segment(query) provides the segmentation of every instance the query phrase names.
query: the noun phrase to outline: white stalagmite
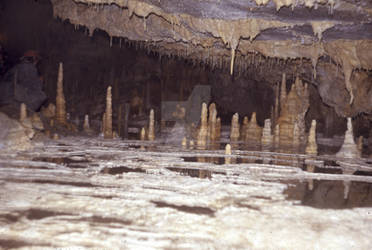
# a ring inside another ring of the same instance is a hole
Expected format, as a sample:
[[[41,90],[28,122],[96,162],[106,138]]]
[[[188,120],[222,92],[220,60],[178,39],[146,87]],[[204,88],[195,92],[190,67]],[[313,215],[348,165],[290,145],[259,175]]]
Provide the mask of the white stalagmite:
[[[237,113],[235,113],[232,118],[231,124],[230,139],[231,142],[237,142],[239,140],[240,134],[239,116],[239,114]]]
[[[350,117],[348,117],[347,120],[347,129],[342,147],[341,148],[337,153],[336,156],[338,157],[347,158],[351,159],[360,157],[360,153],[358,149],[358,147],[354,140],[352,122]],[[343,170],[344,175],[345,174],[352,174],[356,171],[355,170],[352,166],[351,168],[349,164],[342,161],[337,161],[337,163],[339,163]],[[351,182],[349,181],[344,181],[344,198],[347,199],[349,193]]]
[[[264,126],[262,134],[261,141],[262,149],[267,150],[271,149],[271,148],[273,144],[273,136],[271,133],[271,121],[270,119],[266,119],[264,123]]]
[[[154,141],[155,139],[155,125],[154,110],[152,109],[150,110],[149,121],[148,136],[148,140],[150,141]]]

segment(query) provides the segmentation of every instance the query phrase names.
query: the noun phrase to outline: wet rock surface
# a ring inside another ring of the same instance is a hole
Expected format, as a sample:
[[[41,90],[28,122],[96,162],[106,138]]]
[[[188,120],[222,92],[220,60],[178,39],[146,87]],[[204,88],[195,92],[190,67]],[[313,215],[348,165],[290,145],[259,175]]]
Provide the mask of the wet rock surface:
[[[372,181],[370,161],[363,159],[354,159],[354,164],[358,164],[358,171],[353,175],[343,174],[332,156],[324,155],[309,159],[305,155],[239,150],[234,150],[231,155],[224,155],[224,150],[188,150],[160,142],[125,141],[78,137],[67,137],[57,141],[46,141],[44,147],[35,146],[33,151],[7,153],[0,151],[0,225],[1,229],[0,244],[6,248],[19,247],[38,249],[44,247],[131,248],[148,247],[157,249],[172,248],[269,248],[274,246],[280,248],[299,248],[306,244],[322,248],[367,248],[371,245]],[[343,199],[343,180],[351,181],[349,198]],[[317,166],[315,173],[306,173],[304,165],[310,163]],[[224,157],[231,157],[234,164],[223,165],[219,164]],[[307,190],[308,179],[314,179],[314,187],[312,191]],[[139,150],[138,146],[143,146],[146,150]]]

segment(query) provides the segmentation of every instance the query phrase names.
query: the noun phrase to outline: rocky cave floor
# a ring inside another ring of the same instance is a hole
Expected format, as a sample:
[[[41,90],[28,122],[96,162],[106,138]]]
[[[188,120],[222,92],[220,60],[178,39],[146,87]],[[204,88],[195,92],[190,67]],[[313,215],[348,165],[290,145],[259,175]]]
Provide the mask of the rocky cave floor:
[[[342,174],[341,160],[325,153],[315,159],[311,159],[304,155],[234,149],[231,156],[224,155],[224,150],[205,150],[189,149],[167,144],[160,138],[154,142],[131,140],[105,140],[99,137],[64,137],[58,140],[37,141],[33,150],[20,152],[0,152],[0,247],[21,249],[78,248],[111,249],[115,248],[148,249],[273,249],[368,249],[372,244],[372,222],[371,161],[365,158],[352,160],[348,166],[357,166],[357,171],[352,175]],[[344,199],[344,181],[351,181],[348,198]],[[305,172],[306,164],[317,165],[315,173]],[[319,138],[318,142],[327,148],[331,140]],[[314,189],[309,191],[308,180],[314,180]],[[230,157],[232,164],[225,164],[225,157]]]

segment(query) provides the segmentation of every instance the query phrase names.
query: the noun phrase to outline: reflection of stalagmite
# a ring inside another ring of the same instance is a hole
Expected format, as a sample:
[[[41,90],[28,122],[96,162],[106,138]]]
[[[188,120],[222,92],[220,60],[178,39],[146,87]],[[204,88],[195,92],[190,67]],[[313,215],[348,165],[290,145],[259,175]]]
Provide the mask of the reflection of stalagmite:
[[[112,100],[111,87],[110,85],[107,89],[106,102],[106,107],[104,127],[104,138],[107,139],[111,139],[113,138],[112,125]]]
[[[20,108],[20,119],[19,117],[20,122],[23,122],[27,117],[27,109],[25,104],[23,103],[21,103]]]
[[[361,156],[356,143],[355,142],[353,136],[353,130],[351,118],[347,118],[347,129],[342,147],[341,148],[336,155],[338,157],[346,158],[350,159],[357,158]],[[344,175],[345,174],[352,174],[354,173],[356,169],[349,165],[353,165],[346,162],[340,161],[336,162],[342,167]],[[347,199],[349,192],[351,181],[344,181],[344,198]]]
[[[89,118],[88,114],[86,114],[84,118],[83,130],[86,132],[90,131]]]
[[[270,119],[266,119],[264,125],[264,129],[263,127],[261,142],[262,148],[263,150],[267,150],[271,149],[271,148],[273,144],[273,136],[271,133],[271,121]]]
[[[150,110],[149,121],[148,136],[148,140],[150,141],[154,141],[155,139],[155,125],[154,114],[154,110],[152,109]]]
[[[247,128],[246,132],[246,136],[245,141],[250,144],[259,145],[260,145],[261,141],[262,132],[262,128],[257,124],[256,115],[255,111],[253,114],[252,112],[252,116]]]
[[[56,107],[56,121],[60,123],[61,124],[66,124],[66,108],[65,97],[63,91],[63,65],[61,62],[59,65],[58,77],[57,84]]]
[[[232,154],[231,149],[231,145],[229,144],[228,143],[225,147],[225,153],[226,155],[230,155]],[[231,164],[231,157],[225,157],[225,164]]]
[[[317,156],[318,153],[316,139],[316,120],[312,120],[311,126],[308,137],[307,144],[305,151],[307,155],[312,156]],[[314,172],[315,168],[315,166],[313,165],[307,165],[307,171],[310,172]],[[313,181],[311,178],[308,183],[309,190],[313,190]],[[310,160],[312,159],[311,157]]]
[[[203,103],[202,105],[201,118],[201,125],[198,132],[197,139],[197,143],[198,147],[203,148],[205,148],[207,143],[208,130],[207,117],[207,107],[206,103]]]
[[[239,116],[239,114],[237,113],[235,113],[232,118],[231,124],[230,139],[231,142],[237,142],[239,140],[240,134]]]

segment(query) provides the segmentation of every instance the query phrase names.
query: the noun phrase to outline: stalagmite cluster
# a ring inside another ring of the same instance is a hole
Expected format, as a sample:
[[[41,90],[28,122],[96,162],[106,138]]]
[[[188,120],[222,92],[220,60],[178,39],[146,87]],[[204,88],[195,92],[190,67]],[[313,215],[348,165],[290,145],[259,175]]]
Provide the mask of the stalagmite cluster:
[[[106,109],[103,120],[104,127],[103,125],[104,130],[103,131],[105,140],[106,139],[111,139],[113,138],[112,121],[112,95],[111,91],[112,89],[110,85],[107,89],[106,100]]]
[[[63,89],[63,65],[62,61],[59,65],[58,75],[57,86],[56,105],[56,121],[59,123],[64,125],[67,124],[66,107],[66,103],[64,94]]]
[[[307,85],[304,86],[301,80],[297,76],[295,83],[291,85],[291,89],[288,95],[284,94],[285,90],[283,82],[282,81],[281,103],[280,116],[277,122],[279,125],[279,143],[280,147],[285,148],[291,148],[297,150],[304,146],[305,141],[305,115],[309,107],[309,94]],[[285,77],[283,74],[283,80]]]
[[[240,129],[239,118],[239,114],[237,113],[235,113],[232,118],[231,124],[230,139],[231,142],[237,142],[239,140],[240,136]]]
[[[154,141],[155,139],[155,124],[154,111],[152,108],[150,111],[149,119],[148,136],[148,140],[150,141]]]

